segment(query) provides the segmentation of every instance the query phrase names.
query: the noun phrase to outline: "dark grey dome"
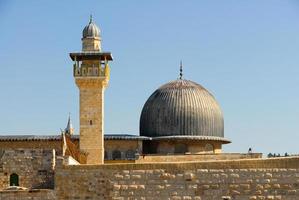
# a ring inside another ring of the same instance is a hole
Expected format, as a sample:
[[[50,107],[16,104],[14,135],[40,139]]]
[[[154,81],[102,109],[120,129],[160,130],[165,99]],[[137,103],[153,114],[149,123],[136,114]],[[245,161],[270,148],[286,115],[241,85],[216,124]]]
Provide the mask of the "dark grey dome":
[[[100,37],[100,30],[98,26],[94,23],[93,22],[91,17],[89,24],[86,26],[85,27],[83,30],[83,38],[89,38]]]
[[[199,138],[213,139],[217,138],[221,140],[224,136],[224,124],[221,109],[212,94],[210,94],[207,90],[197,83],[187,80],[181,80],[179,79],[166,84],[157,89],[149,98],[146,102],[143,108],[140,119],[140,135],[143,136],[155,137],[176,136],[184,136],[194,138],[198,137]]]

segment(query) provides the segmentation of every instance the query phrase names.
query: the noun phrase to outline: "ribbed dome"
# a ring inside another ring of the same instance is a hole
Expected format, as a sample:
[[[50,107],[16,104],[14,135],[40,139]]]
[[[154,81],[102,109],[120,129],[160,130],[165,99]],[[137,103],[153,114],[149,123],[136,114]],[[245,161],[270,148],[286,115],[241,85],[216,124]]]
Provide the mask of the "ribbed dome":
[[[213,95],[200,85],[194,82],[187,80],[181,80],[179,79],[166,84],[157,89],[149,98],[145,104],[142,111],[140,121],[140,135],[143,136],[157,137],[168,136],[188,136],[192,137],[201,136],[210,136],[207,138],[219,137],[224,138],[224,124],[221,110]]]
[[[94,23],[93,22],[91,17],[89,24],[86,26],[85,27],[83,30],[83,38],[87,38],[92,37],[90,38],[96,37],[100,37],[100,30],[98,26]]]

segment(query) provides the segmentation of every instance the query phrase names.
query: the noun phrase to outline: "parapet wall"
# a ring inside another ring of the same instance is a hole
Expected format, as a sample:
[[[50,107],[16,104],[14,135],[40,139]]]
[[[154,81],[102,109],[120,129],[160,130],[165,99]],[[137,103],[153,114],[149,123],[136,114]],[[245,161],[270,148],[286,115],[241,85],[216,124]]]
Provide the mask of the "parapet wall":
[[[293,200],[298,199],[299,193],[299,157],[290,157],[288,158],[258,159],[247,159],[224,161],[202,162],[168,163],[125,164],[98,165],[87,165],[65,166],[61,169],[57,169],[55,179],[55,188],[58,199],[132,199],[156,199],[195,199],[199,200],[230,199],[276,199]]]
[[[139,163],[148,163],[169,162],[182,162],[199,161],[203,161],[224,160],[245,159],[258,158],[262,158],[262,154],[260,153],[250,153],[246,154],[236,153],[224,153],[216,154],[212,153],[214,154],[183,154],[161,155],[157,154],[147,155],[140,155],[138,159],[134,162]]]

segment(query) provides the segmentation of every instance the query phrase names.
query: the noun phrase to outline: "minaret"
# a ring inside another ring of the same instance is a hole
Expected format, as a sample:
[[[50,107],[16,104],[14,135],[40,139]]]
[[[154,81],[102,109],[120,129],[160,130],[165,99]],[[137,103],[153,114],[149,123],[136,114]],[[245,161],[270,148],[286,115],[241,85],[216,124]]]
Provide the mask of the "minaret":
[[[80,93],[80,150],[87,153],[87,164],[104,164],[104,91],[108,84],[109,80],[109,71],[108,61],[112,61],[112,56],[110,52],[102,52],[101,43],[100,30],[96,24],[93,21],[91,17],[88,25],[83,29],[82,46],[82,51],[77,53],[70,53],[70,56],[74,62],[74,68],[73,73],[76,85],[78,86]]]

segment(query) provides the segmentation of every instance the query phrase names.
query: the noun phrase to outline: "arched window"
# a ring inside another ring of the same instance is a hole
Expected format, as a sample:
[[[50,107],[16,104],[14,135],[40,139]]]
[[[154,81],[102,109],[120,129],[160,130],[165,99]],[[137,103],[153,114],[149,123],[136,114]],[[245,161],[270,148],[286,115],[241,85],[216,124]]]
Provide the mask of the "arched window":
[[[112,154],[112,159],[115,160],[120,160],[121,158],[121,152],[118,150],[114,150]]]
[[[106,150],[104,153],[104,159],[107,160],[108,158],[108,154]]]
[[[16,174],[14,173],[10,175],[10,186],[19,186],[19,176]]]
[[[188,150],[187,145],[183,144],[176,144],[175,146],[174,153],[186,153]]]
[[[205,152],[210,153],[214,153],[214,146],[213,145],[208,143],[208,144],[205,145]]]
[[[128,150],[126,153],[126,159],[130,160],[134,160],[135,158],[135,152],[132,150]]]

